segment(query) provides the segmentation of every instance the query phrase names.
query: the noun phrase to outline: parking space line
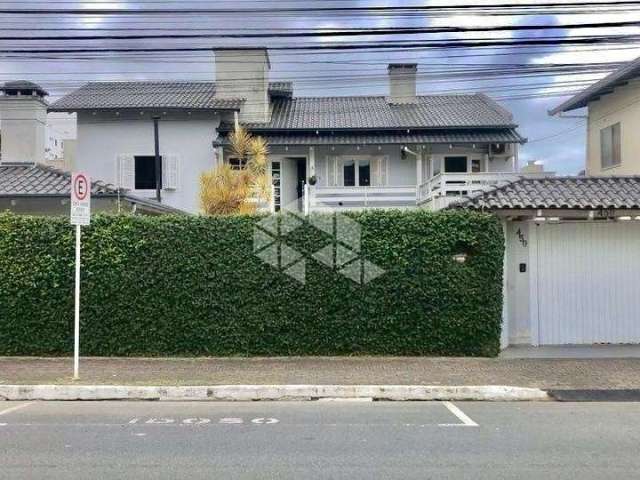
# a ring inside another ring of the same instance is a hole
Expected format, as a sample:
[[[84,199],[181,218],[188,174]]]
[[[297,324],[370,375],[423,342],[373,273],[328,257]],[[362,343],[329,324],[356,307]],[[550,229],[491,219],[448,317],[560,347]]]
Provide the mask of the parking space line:
[[[0,416],[19,410],[28,406],[34,403],[35,402],[29,402],[11,407],[7,409],[3,410],[0,411]]]
[[[478,427],[479,425],[475,422],[461,410],[456,406],[452,403],[448,401],[444,401],[443,404],[449,411],[459,419],[463,423],[457,424],[441,424],[438,426],[447,427],[459,426],[472,427]]]

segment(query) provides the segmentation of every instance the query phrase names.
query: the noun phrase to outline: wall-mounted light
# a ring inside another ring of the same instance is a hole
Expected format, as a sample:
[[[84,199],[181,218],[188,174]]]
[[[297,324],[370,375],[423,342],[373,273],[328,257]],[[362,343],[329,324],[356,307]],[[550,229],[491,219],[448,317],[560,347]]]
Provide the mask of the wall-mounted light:
[[[457,263],[459,264],[463,264],[467,261],[468,257],[468,254],[466,253],[460,253],[453,255],[452,259]]]
[[[545,222],[547,220],[546,217],[538,216],[534,218],[534,221],[537,222]]]
[[[618,219],[616,220],[623,221],[629,221],[633,218],[630,216],[621,216],[616,218]]]
[[[548,220],[550,222],[556,223],[560,222],[560,217],[549,217]]]

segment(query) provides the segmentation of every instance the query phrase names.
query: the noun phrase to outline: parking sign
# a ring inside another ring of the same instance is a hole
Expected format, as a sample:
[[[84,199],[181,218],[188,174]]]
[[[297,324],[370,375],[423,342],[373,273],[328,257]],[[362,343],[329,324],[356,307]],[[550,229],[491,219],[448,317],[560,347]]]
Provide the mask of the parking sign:
[[[72,225],[89,225],[90,221],[90,207],[91,185],[89,176],[81,172],[76,172],[72,174],[71,193],[71,213],[70,217]]]

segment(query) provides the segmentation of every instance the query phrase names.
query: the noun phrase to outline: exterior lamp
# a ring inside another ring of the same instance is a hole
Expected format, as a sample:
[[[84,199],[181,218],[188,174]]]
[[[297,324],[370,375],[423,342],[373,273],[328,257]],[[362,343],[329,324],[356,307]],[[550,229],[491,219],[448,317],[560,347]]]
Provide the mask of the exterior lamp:
[[[622,221],[630,221],[632,219],[631,216],[621,216],[617,218],[619,219],[617,220]]]
[[[460,254],[456,254],[452,257],[455,262],[459,264],[463,264],[467,261],[468,257],[468,254],[466,253],[458,253]]]

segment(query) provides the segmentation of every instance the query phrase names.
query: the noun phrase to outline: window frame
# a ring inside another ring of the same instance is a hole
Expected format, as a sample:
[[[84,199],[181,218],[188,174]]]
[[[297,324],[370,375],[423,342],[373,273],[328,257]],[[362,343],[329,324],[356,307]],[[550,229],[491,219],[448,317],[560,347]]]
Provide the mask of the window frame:
[[[341,174],[342,186],[345,187],[351,188],[368,187],[372,186],[372,170],[373,166],[374,158],[373,156],[353,156],[345,155],[340,158],[340,166],[342,170]],[[346,161],[352,161],[354,170],[354,185],[345,185],[345,179],[344,170]],[[360,185],[360,162],[367,162],[369,169],[369,185]]]
[[[600,130],[600,166],[601,170],[606,170],[618,167],[622,164],[622,139],[621,122],[617,122],[601,129]],[[610,142],[609,152],[605,152],[605,140],[609,140]],[[610,153],[610,158],[606,159],[606,153]],[[616,128],[617,130],[617,137],[616,134]]]

